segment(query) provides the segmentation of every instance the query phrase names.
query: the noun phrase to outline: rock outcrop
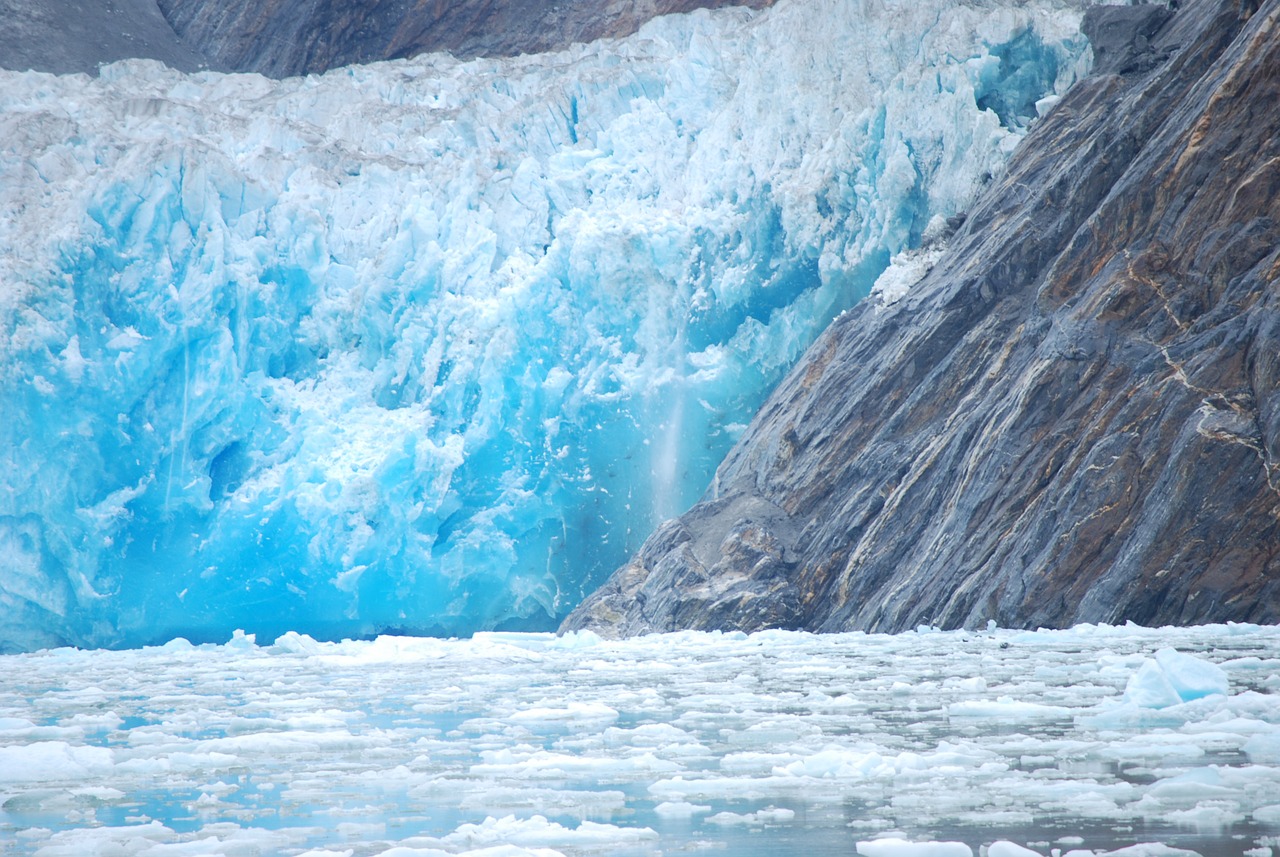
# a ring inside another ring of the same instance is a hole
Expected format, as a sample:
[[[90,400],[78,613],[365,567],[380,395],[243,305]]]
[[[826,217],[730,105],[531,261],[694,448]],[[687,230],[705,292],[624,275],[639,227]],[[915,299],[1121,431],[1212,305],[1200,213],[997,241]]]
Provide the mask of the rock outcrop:
[[[277,78],[325,71],[348,64],[409,57],[426,52],[447,51],[459,57],[507,56],[553,50],[573,43],[631,34],[651,18],[661,15],[734,5],[762,8],[775,0],[448,0],[372,0],[356,3],[339,0],[95,0],[0,0],[5,27],[0,34],[0,68],[58,73],[95,73],[100,65],[128,58],[156,59],[183,71],[205,70],[259,73]]]
[[[773,0],[552,0],[380,0],[356,3],[345,0],[233,0],[159,0],[162,12],[182,38],[225,68],[279,77],[319,72],[347,64],[408,57],[428,51],[447,51],[462,58],[536,53],[601,38],[629,35],[654,16],[727,5],[770,6]]]
[[[896,303],[869,299],[835,321],[763,407],[699,504],[663,527],[563,624],[618,635],[681,628],[907,629],[916,626],[1065,626],[1084,621],[1176,624],[1231,620],[1280,622],[1280,47],[1280,0],[1192,0],[1171,14],[1163,8],[1094,12],[1085,23],[1099,50],[1097,72],[1074,86],[1021,144],[1004,176],[980,199],[929,274]]]
[[[0,0],[0,67],[21,71],[32,70],[61,74],[82,72],[95,73],[99,65],[129,58],[157,59],[178,70],[194,71],[211,65],[205,56],[182,42],[161,14],[154,0]]]

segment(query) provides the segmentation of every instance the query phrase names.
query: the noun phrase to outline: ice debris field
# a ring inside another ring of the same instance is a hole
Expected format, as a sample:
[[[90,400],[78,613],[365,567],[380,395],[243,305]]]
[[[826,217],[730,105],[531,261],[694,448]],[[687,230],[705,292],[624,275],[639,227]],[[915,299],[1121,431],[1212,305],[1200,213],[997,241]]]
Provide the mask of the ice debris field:
[[[371,641],[324,643],[291,632],[262,645],[240,633],[224,645],[173,643],[130,651],[58,649],[0,657],[0,853],[58,857],[267,854],[390,857],[710,854],[896,857],[1087,857],[1100,853],[1152,857],[1184,854],[1270,857],[1280,849],[1280,627],[1229,625],[1173,629],[1085,626],[1063,631],[912,632],[899,635],[687,632],[610,642],[587,632],[566,635],[491,633],[464,640],[384,637]]]
[[[765,12],[731,9],[654,20],[635,36],[532,57],[464,62],[435,55],[274,82],[255,75],[181,74],[142,60],[108,65],[97,78],[0,72],[0,606],[0,651],[226,640],[237,627],[271,640],[290,629],[324,639],[408,632],[463,636],[475,630],[548,630],[634,551],[657,523],[693,503],[768,391],[831,318],[874,289],[900,301],[919,263],[891,268],[891,259],[933,238],[1003,166],[1014,145],[1089,62],[1078,24],[1086,0],[894,0],[873,4],[785,0]]]

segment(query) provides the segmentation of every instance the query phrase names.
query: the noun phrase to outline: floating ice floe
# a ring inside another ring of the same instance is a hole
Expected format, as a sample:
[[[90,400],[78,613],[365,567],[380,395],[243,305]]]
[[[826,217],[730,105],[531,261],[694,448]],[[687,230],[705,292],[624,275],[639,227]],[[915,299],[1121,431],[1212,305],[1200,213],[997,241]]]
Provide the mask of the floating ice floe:
[[[645,855],[717,848],[742,857],[861,853],[866,857],[1172,857],[1187,853],[1263,857],[1280,839],[1280,628],[1231,625],[1180,629],[1090,626],[1066,630],[817,635],[772,631],[749,635],[682,633],[608,642],[593,635],[487,634],[464,640],[393,637],[325,644],[294,633],[263,645],[240,634],[224,645],[172,645],[129,651],[49,650],[0,658],[0,842],[37,857],[200,854],[505,855]],[[1154,667],[1180,701],[1148,708]]]

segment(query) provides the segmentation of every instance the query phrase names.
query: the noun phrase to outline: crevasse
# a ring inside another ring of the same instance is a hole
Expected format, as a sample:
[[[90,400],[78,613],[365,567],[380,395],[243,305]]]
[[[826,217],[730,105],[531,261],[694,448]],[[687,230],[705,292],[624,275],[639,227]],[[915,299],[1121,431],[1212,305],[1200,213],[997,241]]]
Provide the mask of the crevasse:
[[[734,9],[654,20],[633,37],[538,56],[465,62],[435,55],[274,82],[254,75],[182,74],[143,60],[106,66],[98,78],[0,72],[0,639],[7,651],[53,645],[136,645],[175,637],[224,640],[235,627],[270,636],[290,628],[333,639],[392,630],[453,635],[481,629],[548,629],[634,550],[655,524],[693,502],[770,387],[834,315],[866,294],[895,254],[917,245],[928,226],[960,211],[1004,162],[1044,97],[1063,91],[1086,60],[1078,25],[1084,0],[859,3],[785,0],[763,13]]]

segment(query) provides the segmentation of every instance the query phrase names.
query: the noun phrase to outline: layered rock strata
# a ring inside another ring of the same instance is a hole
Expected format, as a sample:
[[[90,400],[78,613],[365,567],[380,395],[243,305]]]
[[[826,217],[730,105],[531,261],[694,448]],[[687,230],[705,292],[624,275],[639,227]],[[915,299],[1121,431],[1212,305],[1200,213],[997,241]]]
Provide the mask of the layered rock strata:
[[[1006,172],[974,207],[933,269],[900,300],[869,299],[834,322],[764,406],[698,505],[660,530],[563,624],[618,635],[683,628],[788,628],[895,631],[919,626],[1065,626],[1080,622],[1194,623],[1216,621],[1280,622],[1280,110],[1280,0],[1193,0],[1179,8],[1094,10],[1084,24],[1099,54],[1095,74],[1077,84],[1022,142]]]

